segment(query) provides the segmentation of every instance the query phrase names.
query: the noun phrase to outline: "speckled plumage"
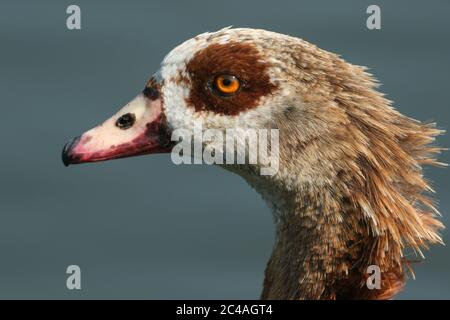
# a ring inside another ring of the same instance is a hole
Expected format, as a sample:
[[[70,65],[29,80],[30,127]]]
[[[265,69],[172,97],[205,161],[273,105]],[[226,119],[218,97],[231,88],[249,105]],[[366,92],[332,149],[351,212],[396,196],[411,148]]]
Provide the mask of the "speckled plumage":
[[[174,50],[162,64],[163,76],[167,85],[163,90],[169,123],[177,127],[187,126],[192,119],[200,118],[211,127],[225,128],[239,126],[280,128],[280,172],[274,177],[259,176],[254,168],[243,166],[223,166],[241,175],[263,196],[274,210],[276,223],[276,242],[266,272],[262,298],[281,299],[390,298],[403,287],[406,260],[402,252],[408,247],[418,253],[429,244],[442,242],[437,230],[443,226],[435,217],[437,212],[425,192],[432,191],[422,176],[421,165],[426,164],[440,165],[432,156],[441,150],[431,145],[435,136],[441,133],[433,124],[424,124],[404,116],[391,107],[391,102],[376,90],[377,84],[363,67],[351,65],[336,55],[320,49],[300,39],[262,30],[246,29],[226,29],[213,33],[204,34],[190,40]],[[257,108],[229,117],[208,112],[197,112],[188,106],[186,97],[190,89],[170,81],[169,70],[177,70],[174,74],[189,77],[183,68],[196,53],[215,43],[225,44],[231,42],[249,43],[257,48],[263,61],[270,64],[269,72],[272,83],[280,89],[261,99]],[[381,290],[368,290],[365,284],[367,276],[366,270],[369,265],[378,265],[383,273]],[[174,56],[182,56],[181,51],[187,56],[176,60]],[[183,102],[172,102],[174,95]]]

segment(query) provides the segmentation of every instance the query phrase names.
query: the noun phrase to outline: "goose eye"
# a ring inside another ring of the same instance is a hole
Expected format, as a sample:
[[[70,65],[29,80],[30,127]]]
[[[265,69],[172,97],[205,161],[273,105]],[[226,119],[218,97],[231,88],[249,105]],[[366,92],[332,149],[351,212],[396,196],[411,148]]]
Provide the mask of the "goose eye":
[[[227,95],[236,93],[239,90],[240,86],[240,82],[235,76],[231,75],[221,75],[217,77],[216,77],[214,81],[214,87],[219,93]]]

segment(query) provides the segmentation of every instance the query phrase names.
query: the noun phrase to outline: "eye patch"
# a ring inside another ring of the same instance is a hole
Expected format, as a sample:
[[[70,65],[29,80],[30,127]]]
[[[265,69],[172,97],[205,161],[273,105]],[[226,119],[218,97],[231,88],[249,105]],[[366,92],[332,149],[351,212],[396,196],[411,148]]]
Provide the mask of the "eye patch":
[[[195,54],[193,58],[187,63],[186,69],[190,79],[180,76],[180,81],[185,82],[190,88],[187,105],[198,111],[209,111],[225,115],[236,115],[243,111],[257,107],[261,98],[270,94],[277,89],[277,85],[272,83],[268,73],[269,63],[265,61],[254,45],[247,43],[232,42],[225,44],[212,44]]]

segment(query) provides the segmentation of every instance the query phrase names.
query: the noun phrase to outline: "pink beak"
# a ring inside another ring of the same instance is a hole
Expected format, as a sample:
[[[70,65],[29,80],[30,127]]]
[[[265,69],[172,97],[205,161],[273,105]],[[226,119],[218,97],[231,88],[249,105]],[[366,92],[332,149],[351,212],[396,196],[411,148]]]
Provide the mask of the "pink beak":
[[[64,146],[62,153],[62,160],[65,165],[100,161],[156,153],[163,153],[170,152],[172,145],[169,131],[166,125],[164,115],[162,111],[162,103],[160,97],[148,97],[144,94],[140,94],[126,105],[115,115],[100,125],[86,132],[79,137],[73,139]]]

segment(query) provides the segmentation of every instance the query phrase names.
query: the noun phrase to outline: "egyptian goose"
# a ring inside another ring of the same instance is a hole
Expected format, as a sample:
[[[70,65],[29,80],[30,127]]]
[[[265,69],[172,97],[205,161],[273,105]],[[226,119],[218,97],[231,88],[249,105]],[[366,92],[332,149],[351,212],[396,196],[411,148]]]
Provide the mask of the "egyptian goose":
[[[438,230],[444,226],[436,218],[438,212],[426,194],[432,190],[422,175],[422,165],[445,165],[434,160],[441,149],[431,144],[441,132],[432,124],[424,124],[400,114],[377,89],[377,83],[364,67],[349,64],[338,56],[297,38],[263,30],[240,28],[226,28],[216,32],[201,34],[179,45],[164,58],[160,69],[147,83],[142,93],[102,124],[66,144],[62,157],[65,165],[97,161],[155,153],[170,152],[173,147],[170,134],[174,129],[191,127],[196,120],[201,120],[205,128],[275,128],[279,130],[279,171],[271,177],[258,174],[258,164],[222,166],[240,175],[261,194],[273,209],[276,227],[276,241],[265,272],[263,299],[389,299],[402,289],[409,264],[402,253],[409,247],[422,256],[421,250],[434,243],[442,243]],[[367,267],[377,265],[381,271],[381,288],[372,290],[366,285]]]

